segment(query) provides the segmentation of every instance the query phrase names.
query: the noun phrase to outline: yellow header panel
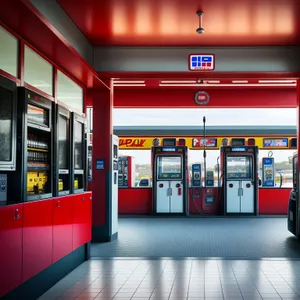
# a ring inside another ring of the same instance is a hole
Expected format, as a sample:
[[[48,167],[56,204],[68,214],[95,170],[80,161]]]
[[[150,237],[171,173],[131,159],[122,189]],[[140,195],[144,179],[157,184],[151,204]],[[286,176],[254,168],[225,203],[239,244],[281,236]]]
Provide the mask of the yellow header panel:
[[[224,139],[228,139],[228,145],[234,145],[232,139],[245,139],[245,145],[248,145],[248,139],[255,139],[255,145],[259,147],[259,149],[267,149],[271,150],[280,149],[297,149],[297,147],[290,141],[296,137],[253,137],[255,138],[247,137],[248,138],[240,137],[206,137],[206,139],[202,136],[198,137],[185,137],[176,138],[177,142],[180,139],[185,139],[186,145],[189,149],[198,150],[204,149],[204,143],[206,146],[206,150],[217,150],[223,145]],[[119,149],[140,149],[149,150],[155,144],[159,141],[159,145],[163,145],[162,144],[163,137],[123,137],[119,139]]]

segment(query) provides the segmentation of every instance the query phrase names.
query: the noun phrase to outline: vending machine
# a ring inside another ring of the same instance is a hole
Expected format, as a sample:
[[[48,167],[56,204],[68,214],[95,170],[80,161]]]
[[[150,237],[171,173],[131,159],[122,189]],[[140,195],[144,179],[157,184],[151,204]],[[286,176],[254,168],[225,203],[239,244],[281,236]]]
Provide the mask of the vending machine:
[[[272,157],[264,157],[262,160],[262,186],[265,187],[274,187],[275,185],[275,175],[274,158]]]
[[[109,196],[110,202],[109,200],[109,205],[110,213],[109,211],[110,220],[109,225],[110,223],[110,233],[109,231],[110,236],[115,238],[117,237],[118,229],[118,156],[119,138],[115,135],[111,134],[111,158],[109,175],[110,179]]]
[[[54,132],[53,125],[53,115],[54,102],[24,87],[18,88],[18,102],[17,147],[17,163],[16,182],[21,182],[16,187],[15,193],[22,195],[23,201],[29,201],[50,198],[53,196],[53,147],[53,136]]]
[[[120,156],[118,162],[118,187],[121,188],[130,188],[135,186],[135,168],[134,157],[130,156]]]
[[[298,155],[294,153],[293,158],[293,187],[290,193],[290,197],[288,207],[288,213],[287,222],[288,230],[299,238],[300,229],[299,224],[299,186]]]
[[[70,119],[71,117],[71,113],[68,108],[59,102],[55,109],[54,136],[55,144],[54,142],[55,172],[55,178],[54,183],[56,196],[66,195],[70,193],[71,189],[71,155],[71,134],[70,136],[71,123]]]
[[[223,146],[220,148],[221,158],[221,168],[223,176],[224,214],[251,214],[258,215],[258,146]]]
[[[163,213],[168,214],[180,213],[181,214],[188,214],[188,183],[187,173],[188,169],[187,160],[187,154],[188,148],[185,146],[176,146],[176,139],[170,138],[166,139],[163,139],[163,146],[152,146],[153,194],[153,203],[154,213],[159,214]]]
[[[71,151],[72,155],[71,160],[71,167],[72,171],[71,176],[71,187],[72,193],[80,193],[86,190],[87,180],[86,165],[87,167],[87,149],[86,132],[87,134],[86,125],[86,121],[85,117],[74,112],[71,112]]]
[[[16,139],[17,131],[17,87],[15,83],[4,77],[0,76],[0,206],[12,203],[20,202],[22,199],[14,197],[15,191],[16,155],[17,137]]]

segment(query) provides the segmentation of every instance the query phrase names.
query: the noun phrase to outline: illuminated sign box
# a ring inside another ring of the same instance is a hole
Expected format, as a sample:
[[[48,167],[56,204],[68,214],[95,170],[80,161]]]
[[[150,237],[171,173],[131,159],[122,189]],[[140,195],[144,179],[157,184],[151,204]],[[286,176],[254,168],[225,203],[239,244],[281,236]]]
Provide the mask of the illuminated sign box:
[[[263,146],[266,147],[271,147],[269,148],[276,147],[288,147],[288,140],[287,138],[277,139],[270,139],[268,138],[263,140]]]
[[[193,138],[192,143],[192,147],[205,147],[217,147],[217,138]]]
[[[213,54],[190,54],[189,57],[189,70],[192,71],[210,71],[214,70],[215,66],[215,58]]]

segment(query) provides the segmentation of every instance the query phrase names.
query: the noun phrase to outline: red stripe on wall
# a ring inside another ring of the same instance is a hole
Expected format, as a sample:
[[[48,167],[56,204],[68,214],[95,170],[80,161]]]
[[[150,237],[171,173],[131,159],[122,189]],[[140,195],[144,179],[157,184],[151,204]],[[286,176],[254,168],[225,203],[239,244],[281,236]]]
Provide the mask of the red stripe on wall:
[[[206,90],[210,97],[209,103],[204,106],[206,108],[240,108],[244,107],[259,108],[296,108],[297,104],[297,98],[296,89],[286,89],[282,88],[272,89],[251,89],[216,89]],[[199,88],[195,89],[163,89],[159,90],[155,89],[149,89],[145,90],[139,89],[115,89],[114,94],[114,108],[120,108],[177,108],[200,107],[194,103],[194,96],[197,91],[206,89]]]

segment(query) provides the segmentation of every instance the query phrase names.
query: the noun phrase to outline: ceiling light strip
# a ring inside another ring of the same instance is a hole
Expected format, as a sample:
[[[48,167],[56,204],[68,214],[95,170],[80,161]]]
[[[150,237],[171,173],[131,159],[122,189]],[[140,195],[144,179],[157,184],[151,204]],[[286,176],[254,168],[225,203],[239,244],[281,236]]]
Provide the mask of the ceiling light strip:
[[[195,83],[198,81],[194,80],[163,80],[159,82],[162,84],[175,84],[179,83],[178,84],[182,83],[182,84],[186,83],[187,84],[191,83]]]
[[[257,82],[262,83],[268,83],[272,84],[273,82],[273,84],[280,83],[287,83],[285,84],[292,83],[296,83],[296,80],[260,80]]]
[[[287,86],[296,87],[296,83],[288,84],[276,84],[278,85],[270,84],[253,84],[249,83],[251,84],[175,84],[159,84],[159,86],[179,87],[222,87],[220,86],[224,87],[228,86],[229,87],[237,87],[241,86],[248,87],[253,86],[251,87],[268,86],[268,87],[275,86]]]
[[[114,81],[114,84],[120,84],[118,83],[123,84],[128,84],[126,83],[131,84],[142,84],[146,82],[143,80],[138,80],[140,81],[135,80],[131,80],[125,81],[127,80],[121,81],[123,80],[117,80],[119,81]]]
[[[146,84],[114,84],[115,87],[121,87],[119,86],[126,87],[130,87],[135,86],[135,87],[139,86],[144,87],[142,86],[146,86]]]
[[[232,83],[235,84],[248,84],[248,80],[232,80]]]

